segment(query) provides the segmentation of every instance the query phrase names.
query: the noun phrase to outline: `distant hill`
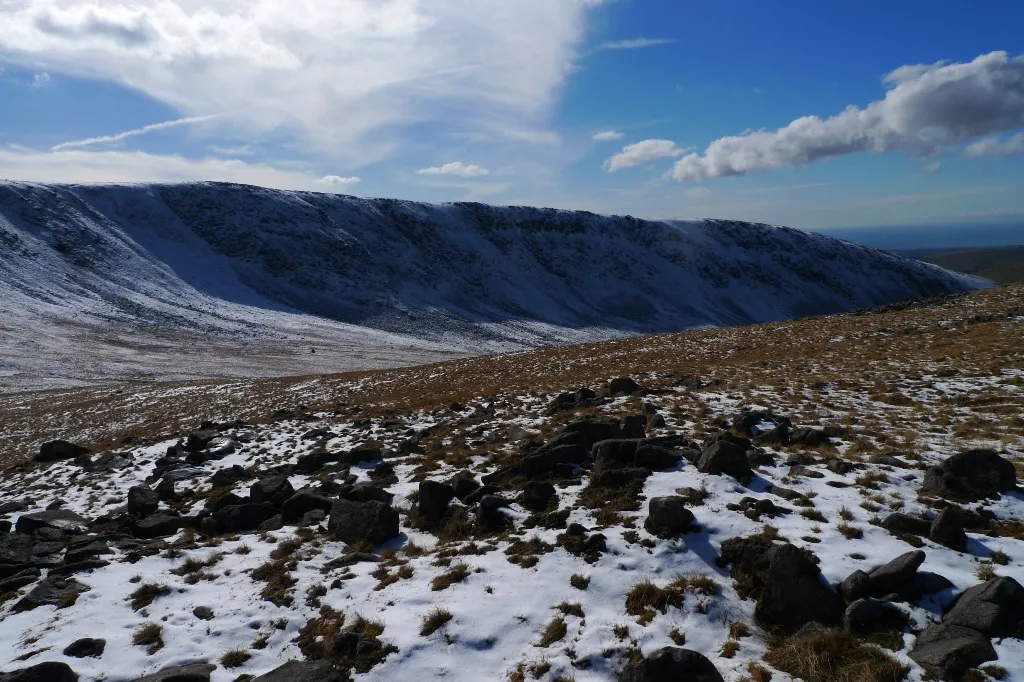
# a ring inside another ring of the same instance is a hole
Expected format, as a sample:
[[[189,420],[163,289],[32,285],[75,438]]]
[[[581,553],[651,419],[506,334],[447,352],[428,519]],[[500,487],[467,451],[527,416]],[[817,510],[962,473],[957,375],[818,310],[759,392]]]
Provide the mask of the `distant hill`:
[[[970,274],[986,278],[998,283],[1006,283],[1024,281],[1024,246],[1013,246],[971,249],[903,251],[902,254],[951,270]]]

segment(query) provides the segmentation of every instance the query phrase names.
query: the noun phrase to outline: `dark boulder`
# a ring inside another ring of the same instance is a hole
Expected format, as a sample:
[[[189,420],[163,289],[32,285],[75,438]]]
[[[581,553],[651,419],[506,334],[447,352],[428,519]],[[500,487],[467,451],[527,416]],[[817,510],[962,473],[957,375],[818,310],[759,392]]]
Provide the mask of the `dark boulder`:
[[[704,448],[697,467],[702,473],[713,474],[723,474],[728,475],[742,482],[749,480],[753,477],[753,472],[747,459],[745,450],[733,443],[726,440],[719,440]]]
[[[364,542],[374,546],[380,545],[399,534],[399,518],[397,512],[389,505],[379,501],[357,502],[349,500],[338,500],[333,503],[328,522],[328,529],[337,539],[349,544]]]
[[[316,493],[308,489],[303,489],[298,491],[284,502],[281,508],[281,515],[283,523],[293,523],[303,518],[306,513],[317,509],[329,512],[333,505],[334,500],[325,496]]]
[[[113,553],[106,541],[99,540],[94,537],[84,536],[71,542],[66,551],[63,560],[65,564],[70,564],[75,563],[102,555]]]
[[[861,599],[871,592],[871,579],[869,574],[863,571],[858,569],[845,578],[840,584],[837,589],[838,593],[848,602],[853,602]]]
[[[857,469],[858,467],[856,463],[837,457],[829,459],[825,467],[830,471],[838,475],[845,475]]]
[[[863,598],[855,601],[848,606],[844,613],[842,622],[845,630],[861,635],[884,631],[901,631],[909,623],[907,614],[890,602],[867,598]]]
[[[609,384],[609,393],[614,396],[623,395],[631,395],[643,390],[639,384],[631,378],[627,377],[619,377],[611,380]]]
[[[665,647],[640,660],[626,665],[619,676],[618,682],[724,682],[723,678],[708,658],[698,652],[677,647]]]
[[[755,616],[759,622],[765,625],[793,631],[811,621],[829,625],[838,623],[844,611],[842,600],[834,590],[824,582],[816,564],[807,553],[790,544],[774,546],[756,561],[754,570],[764,570],[763,586],[755,610]]]
[[[1024,624],[1024,588],[1014,578],[1001,576],[967,589],[957,599],[951,610],[943,617],[943,623],[970,628],[990,637],[1014,637],[1020,634],[1019,628]]]
[[[146,486],[134,486],[128,489],[127,500],[127,509],[128,513],[136,516],[146,516],[154,512],[158,509],[160,500],[159,494],[154,490]]]
[[[159,500],[169,502],[175,500],[177,497],[174,480],[167,478],[162,478],[155,489]]]
[[[48,661],[25,668],[5,673],[0,673],[0,682],[77,682],[80,676],[65,663]]]
[[[205,663],[195,663],[186,665],[170,667],[155,673],[134,679],[132,682],[209,682],[212,672],[216,669],[216,665]]]
[[[347,485],[339,492],[339,496],[345,499],[357,502],[366,502],[375,501],[390,505],[393,499],[394,495],[375,483],[365,481],[361,481],[351,485]]]
[[[882,520],[881,527],[895,534],[922,536],[928,536],[932,525],[931,521],[908,515],[903,513],[898,512],[889,515]]]
[[[870,463],[902,469],[907,469],[912,468],[910,464],[897,456],[902,453],[894,452],[892,453],[880,453],[871,455],[868,459]]]
[[[622,432],[624,438],[631,438],[641,439],[646,438],[646,434],[645,427],[647,419],[646,415],[631,415],[623,418],[622,423]]]
[[[549,483],[537,482],[528,482],[524,487],[521,498],[521,502],[523,506],[529,509],[537,511],[544,510],[556,493],[555,487]]]
[[[16,567],[27,566],[31,563],[33,554],[33,540],[31,536],[17,532],[13,533],[0,534],[0,567],[7,566]],[[0,571],[0,577],[7,577],[4,573]]]
[[[62,651],[65,656],[78,658],[91,657],[99,657],[104,653],[106,639],[82,638],[73,642]]]
[[[683,454],[679,451],[646,441],[637,447],[632,466],[647,468],[654,470],[661,470],[675,467],[683,458]]]
[[[695,518],[694,514],[686,508],[684,498],[677,496],[667,496],[651,498],[648,505],[648,515],[644,523],[644,528],[651,534],[661,538],[673,538],[690,530],[694,530]]]
[[[912,578],[926,558],[925,551],[917,550],[900,555],[887,563],[873,570],[869,574],[871,580],[867,596],[879,597],[897,592],[907,584]]]
[[[461,501],[465,499],[469,494],[480,487],[480,484],[472,473],[468,471],[461,471],[450,479],[448,482],[452,487],[456,497]]]
[[[87,455],[90,451],[89,449],[69,442],[64,440],[56,440],[42,443],[39,453],[32,458],[37,462],[52,462],[69,459],[73,459],[81,455]]]
[[[560,434],[553,439],[547,446],[551,447],[571,443],[579,444],[586,451],[590,451],[595,443],[605,440],[619,439],[623,438],[621,425],[617,420],[605,417],[587,417],[563,426]]]
[[[184,447],[186,452],[198,452],[204,450],[207,446],[217,435],[217,431],[211,428],[209,429],[200,429],[190,432],[187,437]]]
[[[455,497],[455,492],[452,486],[436,481],[426,480],[419,483],[417,500],[412,511],[413,515],[429,522],[436,523],[442,520],[449,504]]]
[[[37,581],[41,576],[41,572],[39,568],[31,567],[15,572],[8,565],[0,565],[0,585],[0,594],[11,592],[18,590]],[[9,571],[12,575],[5,577]],[[3,570],[7,566],[8,570]]]
[[[501,489],[499,487],[492,485],[484,485],[477,488],[463,498],[463,503],[468,506],[478,504],[483,497],[489,495],[494,495],[500,493]]]
[[[264,478],[254,483],[250,488],[250,498],[253,503],[269,503],[279,508],[283,502],[292,496],[295,492],[290,482],[286,476],[275,475]]]
[[[183,527],[184,521],[181,517],[165,512],[159,511],[142,519],[132,520],[130,526],[133,537],[143,539],[150,539],[169,536],[175,534]]]
[[[220,532],[233,533],[257,531],[262,523],[275,516],[277,512],[272,504],[262,504],[246,503],[248,504],[229,505],[213,513],[213,517],[216,521]]]
[[[89,524],[88,520],[76,513],[69,510],[58,509],[23,514],[19,517],[15,525],[15,529],[17,533],[31,534],[44,529],[52,529],[65,534],[74,534],[82,532]]]
[[[944,680],[955,682],[962,680],[967,670],[978,666],[985,662],[997,659],[997,655],[988,638],[976,631],[969,628],[941,623],[930,626],[920,634],[914,647],[909,653],[909,657],[924,668],[928,672],[939,676]]]
[[[643,439],[611,439],[598,442],[593,447],[594,468],[600,470],[631,465],[635,459],[637,450],[643,443]]]
[[[496,495],[485,495],[480,500],[477,511],[477,518],[478,522],[482,527],[494,530],[504,529],[507,525],[510,519],[500,510],[509,506],[509,501]]]
[[[928,535],[929,539],[939,544],[959,552],[965,552],[967,547],[967,537],[960,516],[954,507],[945,507],[931,523]]]
[[[320,470],[329,464],[340,462],[341,455],[337,453],[319,452],[313,452],[299,456],[295,464],[295,470],[297,473],[310,474]]]
[[[252,682],[343,682],[349,679],[348,675],[338,671],[328,660],[312,660],[302,661],[292,660],[266,673],[255,678]]]
[[[951,456],[937,466],[930,467],[926,473],[920,492],[924,494],[945,498],[966,501],[972,501],[990,497],[995,497],[1004,492],[1015,489],[1016,484],[1016,473],[1012,463],[991,450],[972,450]]]
[[[215,488],[225,487],[250,478],[252,474],[238,464],[228,467],[216,470],[211,477],[211,485]]]
[[[824,431],[818,429],[808,428],[795,428],[789,434],[789,444],[801,444],[810,447],[816,447],[828,443],[829,441],[828,437]]]
[[[49,576],[40,582],[26,595],[14,605],[13,611],[17,613],[32,610],[44,605],[60,605],[73,603],[80,593],[91,590],[88,586],[73,579],[64,578],[57,576]]]

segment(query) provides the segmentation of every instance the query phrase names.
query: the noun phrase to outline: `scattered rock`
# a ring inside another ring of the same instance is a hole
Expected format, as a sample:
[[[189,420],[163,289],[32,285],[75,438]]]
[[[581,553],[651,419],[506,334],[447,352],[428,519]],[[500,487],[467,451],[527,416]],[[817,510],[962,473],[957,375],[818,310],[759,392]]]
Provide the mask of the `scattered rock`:
[[[927,520],[911,516],[907,514],[897,512],[889,515],[882,520],[881,527],[895,534],[902,534],[920,536],[928,536],[933,523]]]
[[[627,664],[619,676],[619,682],[724,682],[723,678],[708,658],[698,652],[677,647],[664,647],[640,661]]]
[[[30,535],[42,529],[53,529],[66,534],[80,533],[88,526],[89,521],[78,514],[69,510],[56,509],[24,514],[19,517],[15,525],[16,532]]]
[[[73,642],[63,650],[63,655],[77,658],[92,657],[101,657],[105,649],[106,639],[82,638]]]
[[[928,671],[940,675],[943,680],[961,680],[968,669],[973,668],[987,661],[996,660],[997,655],[989,640],[979,632],[968,628],[943,623],[930,626],[920,634],[914,647],[909,653],[909,657]]]
[[[1001,576],[967,589],[957,599],[951,610],[943,617],[943,623],[970,628],[990,637],[1014,637],[1020,634],[1018,629],[1024,622],[1024,588],[1014,578]]]
[[[159,511],[139,520],[133,520],[131,524],[132,533],[136,538],[149,539],[160,537],[164,537],[175,534],[182,526],[183,522],[182,518],[167,512]]]
[[[212,672],[216,669],[216,665],[205,663],[195,663],[186,665],[166,668],[156,673],[135,679],[131,682],[209,682]]]
[[[960,518],[956,511],[953,507],[945,507],[931,523],[928,536],[931,541],[959,552],[965,552],[967,545],[967,537]]]
[[[255,678],[252,682],[343,682],[350,678],[333,667],[331,663],[325,660],[299,661],[289,661],[265,674]]]
[[[625,395],[631,395],[643,390],[639,384],[631,378],[625,377],[621,377],[612,379],[609,384],[609,393],[614,396]]]
[[[284,501],[291,497],[295,492],[290,482],[286,476],[274,475],[257,481],[250,488],[250,498],[252,502],[257,504],[266,502],[280,508]]]
[[[129,514],[142,517],[147,516],[158,509],[160,500],[159,494],[154,490],[146,486],[134,486],[128,489],[127,500],[127,509]]]
[[[927,470],[920,490],[923,494],[966,501],[972,501],[996,496],[1016,488],[1016,473],[1012,463],[991,450],[972,450],[950,456],[939,465],[931,467]]]
[[[399,534],[399,516],[390,505],[379,501],[357,502],[349,500],[338,500],[333,503],[328,522],[328,530],[338,539],[349,544],[364,542],[376,547]]]
[[[508,523],[508,517],[500,510],[509,506],[509,501],[496,495],[484,495],[480,500],[477,513],[477,518],[480,525],[486,528],[497,530],[505,528]]]
[[[80,676],[64,662],[43,662],[30,667],[5,673],[0,673],[0,682],[77,682]]]
[[[334,500],[325,496],[316,493],[308,489],[303,489],[298,491],[283,503],[281,509],[282,523],[293,523],[303,518],[306,513],[315,510],[331,511]]]
[[[201,620],[207,621],[213,619],[215,614],[211,608],[204,606],[197,606],[192,612],[195,617]]]
[[[90,590],[89,586],[75,580],[52,576],[48,576],[13,606],[13,612],[18,613],[31,610],[45,605],[63,606],[73,604],[79,594]]]
[[[807,553],[790,544],[776,545],[757,561],[757,568],[766,569],[763,586],[755,611],[755,616],[761,623],[793,631],[811,621],[829,625],[838,622],[843,612],[842,600],[832,589],[823,582],[820,571]]]
[[[926,558],[925,551],[917,550],[900,555],[889,562],[869,572],[870,580],[868,595],[878,597],[899,591],[904,585],[910,581]]]
[[[419,483],[417,500],[411,514],[432,523],[437,523],[444,518],[448,505],[455,497],[454,488],[450,485],[436,481],[426,480]]]
[[[260,504],[246,503],[248,504],[229,505],[213,513],[213,517],[217,522],[220,531],[228,533],[251,532],[258,530],[261,524],[275,516],[277,512],[271,504]]]
[[[449,481],[449,485],[451,485],[456,496],[460,501],[464,501],[468,495],[479,488],[480,484],[472,473],[468,471],[462,471],[453,476]]]
[[[726,474],[741,482],[750,480],[753,476],[753,472],[747,459],[745,450],[733,443],[725,440],[719,440],[704,448],[697,466],[702,473],[713,474]]]
[[[855,634],[868,634],[883,631],[901,631],[908,623],[908,615],[890,602],[867,598],[861,598],[850,604],[844,613],[842,622],[845,629]]]
[[[524,487],[521,500],[523,506],[536,511],[544,510],[548,505],[551,499],[557,494],[554,486],[548,483],[538,482],[527,482]]]
[[[64,440],[56,440],[42,443],[39,453],[32,458],[37,462],[52,462],[69,459],[73,459],[81,455],[87,455],[90,451],[89,449],[69,442]]]
[[[644,523],[644,528],[653,535],[663,538],[674,538],[681,534],[694,529],[695,517],[691,511],[685,507],[685,500],[678,496],[667,496],[651,498],[648,505],[648,515]]]

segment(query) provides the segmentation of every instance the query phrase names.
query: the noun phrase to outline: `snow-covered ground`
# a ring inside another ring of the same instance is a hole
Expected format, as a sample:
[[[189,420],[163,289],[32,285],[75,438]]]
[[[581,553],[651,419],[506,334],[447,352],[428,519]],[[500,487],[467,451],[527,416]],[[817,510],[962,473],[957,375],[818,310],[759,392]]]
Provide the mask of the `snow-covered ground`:
[[[986,286],[982,280],[828,237],[780,227],[725,221],[649,221],[560,210],[463,204],[431,204],[267,189],[218,183],[170,185],[52,185],[0,182],[0,391],[59,386],[107,380],[301,374],[403,365],[450,357],[611,338],[630,334],[749,323],[854,309]]]
[[[614,520],[581,502],[590,474],[558,480],[555,509],[569,511],[565,520],[604,534],[607,547],[593,562],[569,552],[561,529],[526,528],[532,512],[515,502],[506,512],[515,525],[511,531],[443,541],[436,531],[416,530],[408,515],[420,479],[446,481],[457,471],[492,472],[532,433],[541,437],[580,415],[547,412],[552,394],[505,395],[461,407],[362,420],[357,411],[313,414],[304,419],[222,429],[220,436],[232,441],[233,452],[203,464],[198,475],[178,482],[178,491],[196,495],[179,508],[188,514],[202,510],[212,472],[238,465],[254,472],[289,464],[314,451],[342,452],[372,443],[382,448],[398,480],[386,486],[403,515],[400,535],[380,548],[380,561],[329,568],[350,549],[320,525],[206,538],[186,530],[148,552],[115,549],[107,566],[74,576],[90,588],[71,605],[13,613],[14,598],[0,607],[0,671],[46,660],[67,661],[85,680],[121,680],[191,661],[215,662],[214,682],[227,682],[244,673],[258,675],[302,654],[299,631],[330,607],[353,622],[357,614],[381,624],[380,641],[397,648],[357,680],[441,679],[463,681],[521,679],[596,681],[613,679],[634,650],[647,654],[684,636],[686,647],[705,654],[728,681],[744,679],[751,661],[763,665],[767,636],[755,625],[753,601],[740,599],[728,570],[714,561],[726,539],[759,533],[770,523],[784,539],[817,555],[824,579],[836,584],[856,569],[869,570],[915,548],[874,523],[895,511],[915,515],[929,510],[917,497],[926,467],[971,447],[993,447],[1014,462],[1024,462],[1024,438],[1006,422],[993,433],[970,433],[956,427],[971,420],[970,408],[960,408],[949,428],[923,428],[900,449],[905,469],[870,461],[915,423],[915,410],[894,408],[868,393],[828,386],[821,401],[766,384],[744,395],[727,387],[665,387],[647,396],[610,398],[585,411],[617,417],[637,413],[643,401],[666,422],[648,429],[648,435],[688,434],[695,438],[749,408],[792,414],[796,426],[844,428],[825,448],[761,445],[772,458],[747,485],[727,476],[701,473],[687,461],[647,477],[641,499],[675,494],[680,487],[706,490],[706,501],[690,505],[700,531],[662,540],[645,531],[646,503]],[[133,464],[112,473],[87,473],[71,462],[9,473],[0,484],[0,500],[25,499],[28,508],[9,519],[55,503],[91,519],[121,512],[129,487],[141,484],[174,440],[124,448]],[[955,586],[913,605],[900,605],[912,622],[892,657],[910,667],[908,680],[922,680],[922,670],[907,657],[916,632],[939,617],[954,593],[979,583],[982,566],[1024,582],[1024,540],[972,532],[963,553],[922,538],[926,559],[921,569],[942,575]],[[935,407],[984,394],[987,404],[1022,405],[1024,371],[1006,370],[986,378],[918,374],[898,390]],[[717,594],[687,587],[681,604],[641,619],[624,611],[628,591],[642,579],[664,586],[680,574],[705,575],[719,586]],[[270,561],[274,550],[293,560],[289,603],[272,603],[252,571]],[[294,489],[353,476],[370,482],[376,461],[309,474],[290,473]],[[993,641],[1006,680],[1024,680],[1024,641],[1007,637]],[[1024,519],[1024,496],[1012,491],[982,505],[1001,523]],[[791,509],[789,514],[755,520],[730,507],[746,495]],[[107,648],[101,657],[77,659],[60,653],[80,637],[104,637]],[[133,633],[146,622],[162,626],[161,646],[133,645]],[[132,608],[132,594],[143,583],[168,588],[149,605]],[[438,607],[450,612],[451,619],[431,634],[421,634],[425,617]],[[461,562],[467,566],[463,579],[439,590],[433,581]],[[800,507],[770,491],[773,485],[799,491],[813,506]],[[535,563],[516,552],[514,543],[533,542],[540,548]],[[234,649],[249,655],[238,667],[224,668],[221,658]],[[842,475],[825,465],[837,457],[860,467]],[[564,631],[543,642],[543,634],[555,618],[562,618]],[[180,570],[189,558],[210,563],[191,575]],[[811,460],[799,474],[786,459],[802,454]],[[213,610],[213,619],[201,620],[192,612],[202,606]],[[251,480],[234,484],[234,493],[247,496]],[[814,420],[797,417],[809,407],[821,415]],[[408,449],[411,434],[425,452]],[[748,635],[737,635],[736,622],[749,626]],[[573,587],[574,574],[589,582]],[[773,680],[792,679],[775,670]]]

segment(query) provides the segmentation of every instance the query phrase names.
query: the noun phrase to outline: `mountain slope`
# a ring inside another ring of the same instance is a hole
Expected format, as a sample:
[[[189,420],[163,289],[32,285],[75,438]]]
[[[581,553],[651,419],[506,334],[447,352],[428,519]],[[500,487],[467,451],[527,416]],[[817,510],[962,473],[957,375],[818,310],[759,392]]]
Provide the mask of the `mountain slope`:
[[[25,344],[24,327],[57,324],[56,337],[68,336],[67,326],[126,330],[129,334],[181,332],[190,338],[295,339],[308,330],[320,345],[344,338],[346,349],[390,344],[428,355],[445,351],[478,353],[709,325],[730,325],[841,311],[981,287],[985,281],[843,241],[781,227],[724,221],[650,221],[561,210],[460,204],[430,204],[267,189],[219,183],[167,185],[50,185],[0,182],[0,321],[9,339]]]

